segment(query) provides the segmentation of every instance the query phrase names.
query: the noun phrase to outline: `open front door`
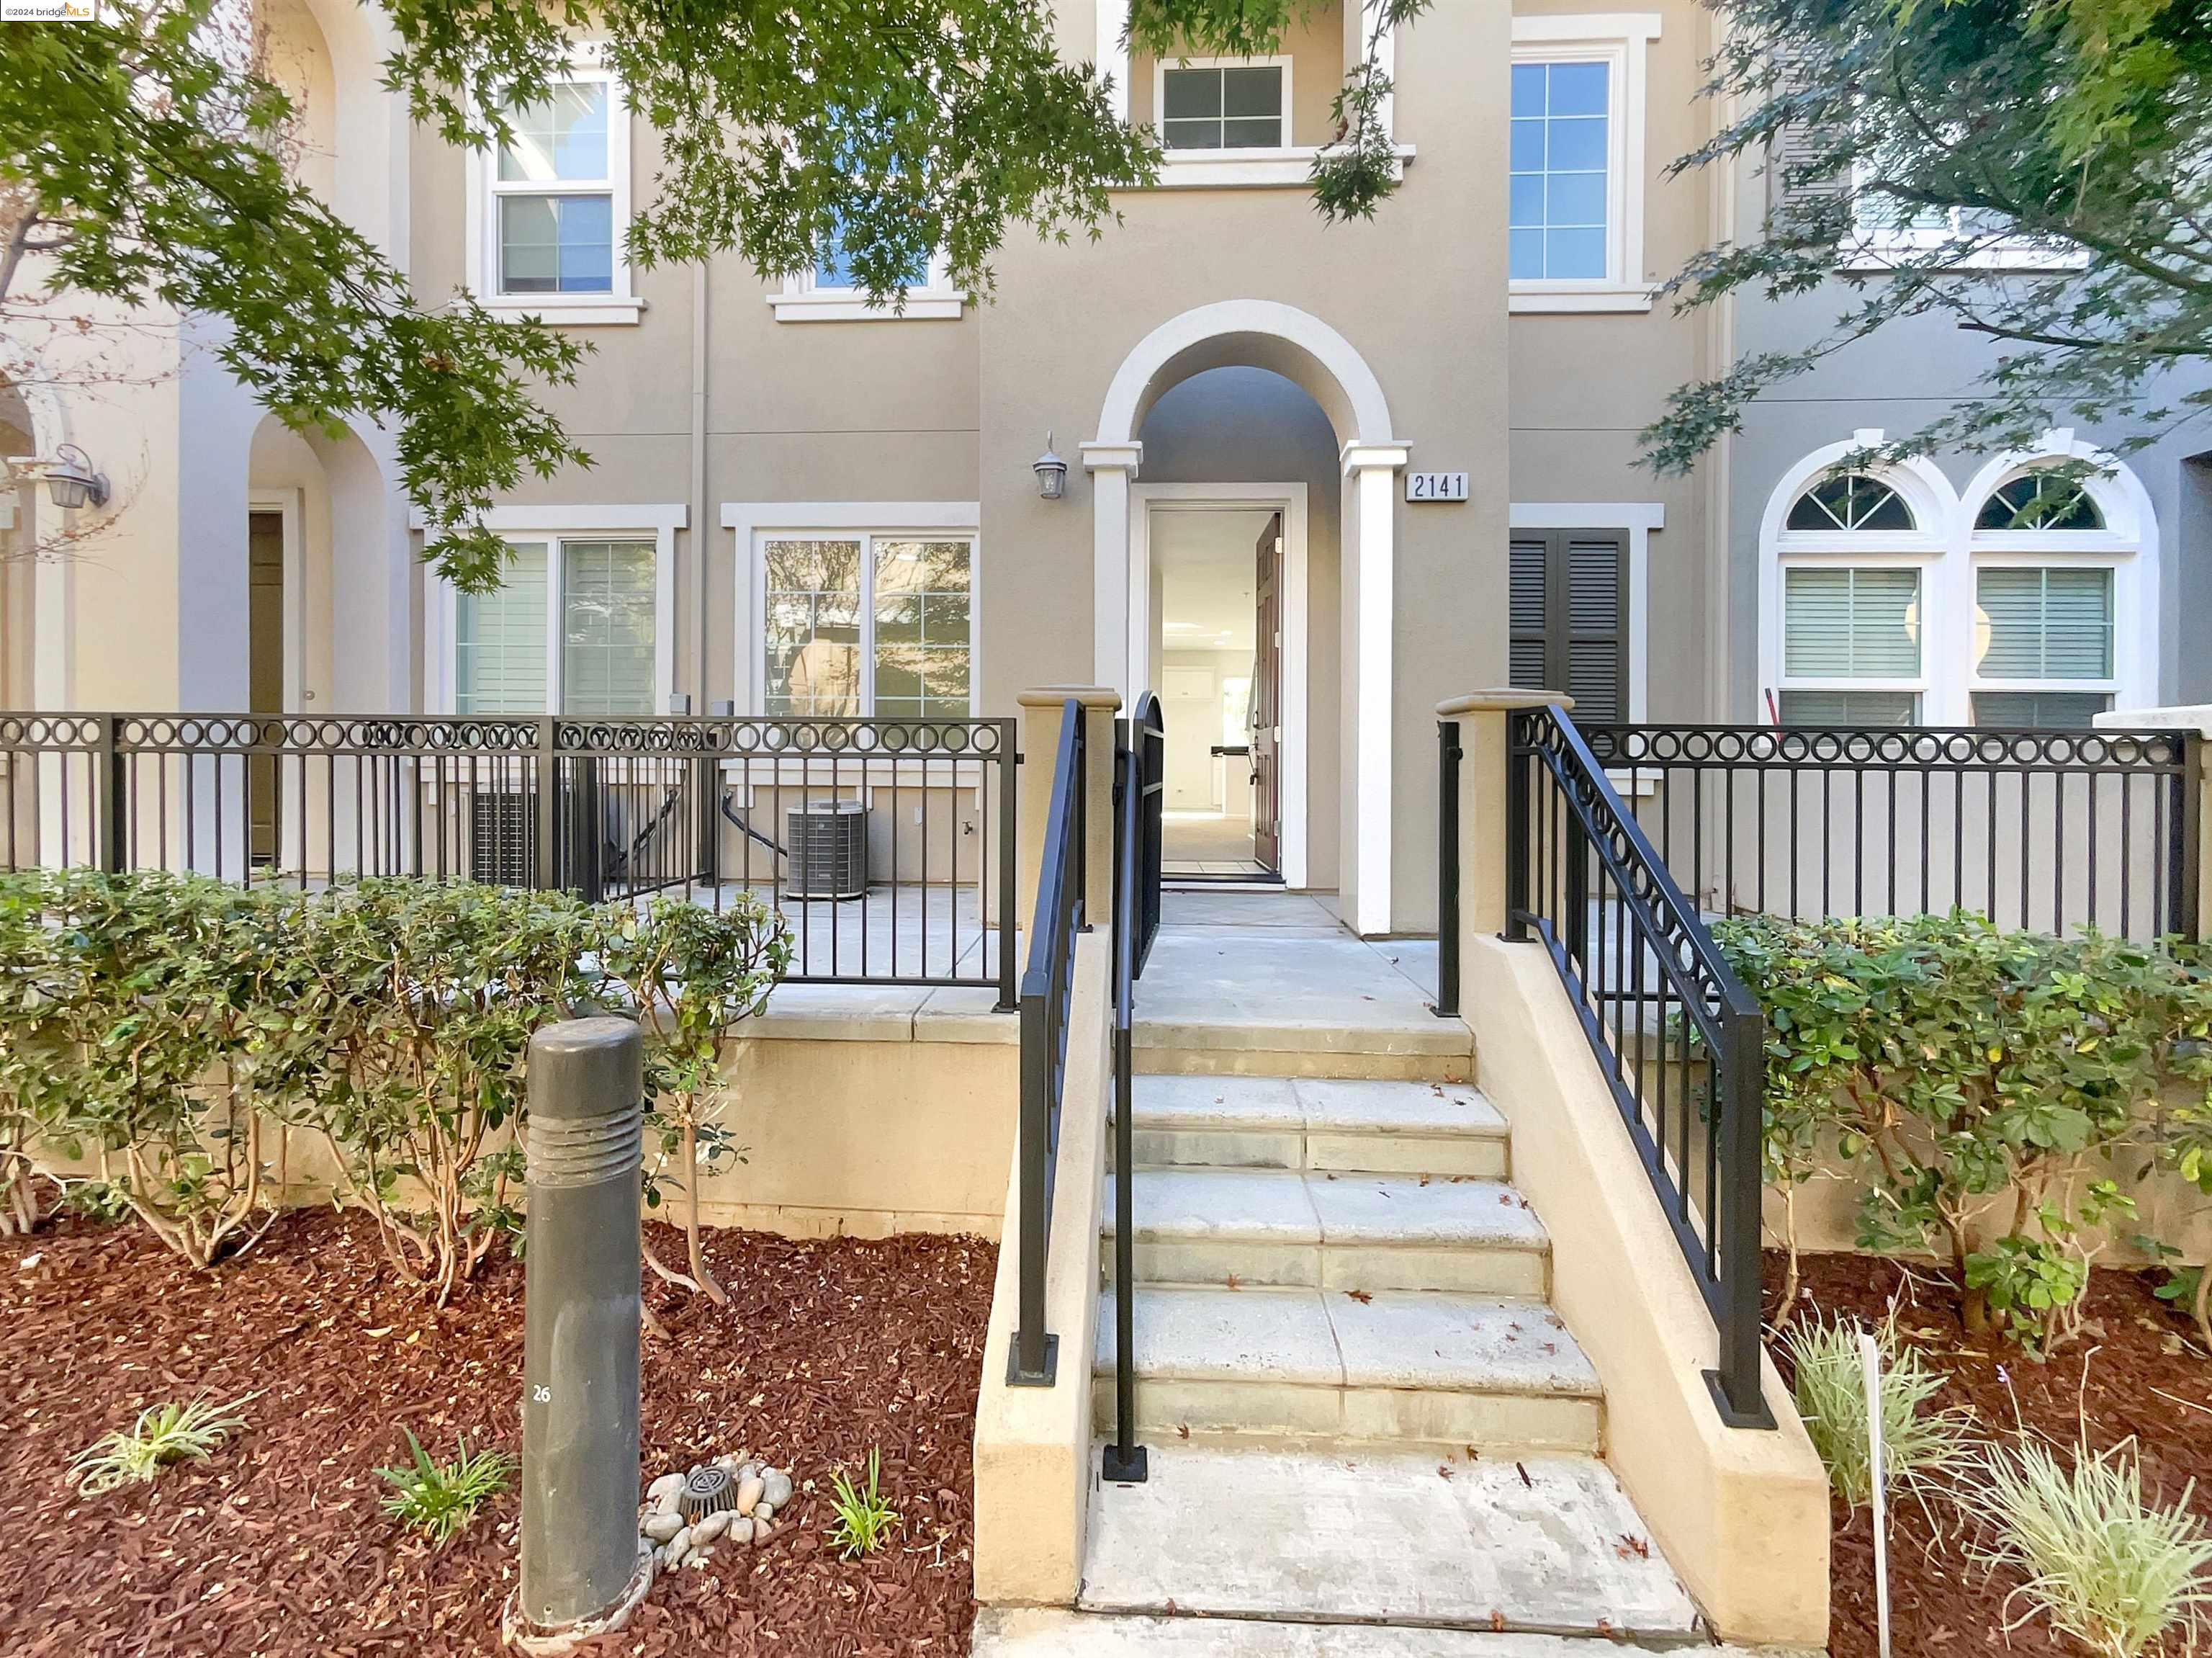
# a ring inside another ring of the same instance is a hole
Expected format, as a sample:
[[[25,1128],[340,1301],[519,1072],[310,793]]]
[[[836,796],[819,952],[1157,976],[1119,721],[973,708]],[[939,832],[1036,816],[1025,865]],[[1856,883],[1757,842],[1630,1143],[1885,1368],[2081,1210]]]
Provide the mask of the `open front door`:
[[[1279,755],[1282,725],[1280,701],[1282,516],[1273,515],[1256,543],[1255,600],[1256,608],[1250,745],[1252,831],[1255,858],[1271,870],[1280,869],[1280,794]]]

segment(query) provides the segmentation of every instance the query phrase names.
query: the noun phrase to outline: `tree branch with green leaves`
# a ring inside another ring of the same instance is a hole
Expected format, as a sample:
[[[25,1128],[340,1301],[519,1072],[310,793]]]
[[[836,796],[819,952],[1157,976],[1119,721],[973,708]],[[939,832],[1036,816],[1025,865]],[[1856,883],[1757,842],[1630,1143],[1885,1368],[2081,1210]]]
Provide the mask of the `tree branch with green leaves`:
[[[1666,286],[1685,309],[1735,297],[1771,301],[1832,296],[1834,314],[1799,348],[1754,354],[1671,394],[1666,413],[1643,433],[1645,463],[1663,474],[1685,472],[1724,434],[1740,430],[1754,400],[1891,325],[1913,318],[1945,321],[1999,346],[1977,381],[1941,413],[1878,451],[1887,460],[1944,448],[2027,449],[2056,424],[2130,424],[2108,448],[2124,455],[2212,407],[2212,384],[2185,371],[2212,356],[2212,180],[2203,162],[2212,137],[2212,27],[2200,8],[2160,0],[1722,0],[1727,34],[1704,91],[1726,114],[1713,137],[1672,166],[1669,175],[1749,162],[1765,172],[1770,206],[1752,236],[1704,250]]]

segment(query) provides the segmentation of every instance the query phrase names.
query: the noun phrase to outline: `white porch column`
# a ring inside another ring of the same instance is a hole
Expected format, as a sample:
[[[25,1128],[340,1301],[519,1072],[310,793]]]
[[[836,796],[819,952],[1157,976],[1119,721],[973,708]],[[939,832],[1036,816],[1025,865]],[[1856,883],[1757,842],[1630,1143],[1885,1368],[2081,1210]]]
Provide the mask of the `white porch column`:
[[[1091,476],[1094,503],[1094,683],[1119,692],[1125,705],[1132,705],[1141,688],[1130,685],[1131,643],[1128,604],[1131,487],[1141,460],[1142,442],[1085,442],[1079,446],[1085,466]]]
[[[1355,698],[1346,773],[1352,818],[1346,866],[1350,877],[1349,920],[1363,936],[1387,933],[1391,923],[1393,800],[1395,515],[1397,472],[1408,460],[1406,444],[1346,444],[1342,456],[1345,475],[1352,482],[1344,502],[1351,547],[1343,563],[1352,586],[1348,673]]]

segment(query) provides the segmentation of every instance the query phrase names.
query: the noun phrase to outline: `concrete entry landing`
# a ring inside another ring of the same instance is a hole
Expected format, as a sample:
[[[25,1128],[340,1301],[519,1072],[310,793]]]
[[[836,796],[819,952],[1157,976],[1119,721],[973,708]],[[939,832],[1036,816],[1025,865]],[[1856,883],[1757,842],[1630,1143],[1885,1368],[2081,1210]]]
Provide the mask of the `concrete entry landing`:
[[[1472,1037],[1462,1021],[1436,1017],[1431,991],[1419,975],[1434,960],[1432,943],[1363,940],[1345,927],[1324,898],[1299,893],[1178,892],[1164,894],[1161,929],[1137,992],[1138,1069],[1155,1072],[1394,1078],[1443,1082],[1466,1081],[1472,1065]]]
[[[1141,1486],[1105,1486],[1093,1493],[1092,1538],[1079,1604],[1085,1611],[1267,1618],[1288,1621],[1592,1635],[1660,1643],[1699,1639],[1698,1612],[1603,1463],[1587,1457],[1439,1458],[1437,1454],[1255,1452],[1170,1441],[1150,1447],[1151,1479]]]

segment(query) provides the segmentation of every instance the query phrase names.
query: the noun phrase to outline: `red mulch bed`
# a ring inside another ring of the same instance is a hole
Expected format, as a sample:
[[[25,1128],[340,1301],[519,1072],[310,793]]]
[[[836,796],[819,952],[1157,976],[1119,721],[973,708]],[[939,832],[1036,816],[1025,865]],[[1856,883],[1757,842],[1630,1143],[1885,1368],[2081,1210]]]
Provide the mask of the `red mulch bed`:
[[[1948,1375],[1938,1405],[1967,1405],[1994,1433],[2025,1427],[2069,1448],[2084,1436],[2100,1451],[2132,1436],[2142,1454],[2146,1490],[2170,1498],[2196,1481],[2192,1506],[2212,1522],[2212,1362],[2195,1343],[2194,1325],[2152,1296],[2154,1277],[2120,1271],[2096,1271],[2088,1295],[2087,1332],[2039,1364],[1997,1334],[1970,1338],[1961,1327],[1954,1283],[1929,1267],[1845,1254],[1806,1256],[1803,1284],[1812,1293],[1799,1312],[1849,1313],[1872,1322],[1901,1301],[1900,1336]],[[2005,1632],[2023,1605],[2005,1603],[2017,1580],[1990,1575],[1967,1560],[1960,1546],[1966,1523],[1942,1496],[1929,1499],[1936,1524],[1910,1496],[1893,1506],[1889,1553],[1893,1651],[1908,1658],[1993,1651],[2078,1657],[2079,1649],[2033,1619]],[[1850,1515],[1836,1502],[1829,1651],[1832,1658],[1872,1658],[1878,1652],[1870,1514]],[[1778,1295],[1784,1258],[1771,1253],[1765,1263],[1768,1292]]]
[[[441,1455],[456,1441],[518,1449],[523,1272],[504,1256],[442,1314],[393,1277],[362,1221],[315,1211],[287,1217],[248,1259],[210,1277],[185,1269],[136,1228],[71,1224],[0,1243],[0,1648],[12,1658],[82,1654],[392,1655],[428,1658],[498,1652],[498,1615],[514,1579],[518,1494],[501,1496],[443,1550],[403,1532],[382,1513],[375,1466],[404,1460],[404,1423]],[[644,1437],[648,1475],[742,1447],[793,1470],[801,1487],[775,1539],[753,1551],[723,1547],[706,1568],[665,1575],[617,1650],[650,1655],[780,1655],[781,1658],[965,1654],[972,1614],[970,1432],[996,1251],[975,1238],[801,1241],[729,1230],[711,1234],[708,1253],[732,1298],[724,1309],[653,1283],[649,1292],[672,1339],[646,1344]],[[154,1484],[81,1500],[65,1477],[72,1456],[146,1404],[204,1393],[225,1399],[255,1390],[244,1433],[206,1462],[173,1468]],[[880,1446],[884,1485],[904,1520],[890,1546],[869,1561],[844,1562],[823,1543],[830,1468],[861,1460]],[[681,1259],[681,1239],[663,1232],[662,1259]]]

